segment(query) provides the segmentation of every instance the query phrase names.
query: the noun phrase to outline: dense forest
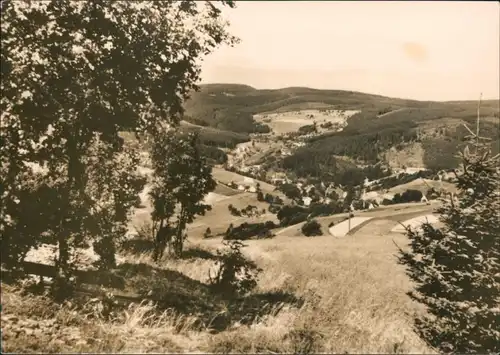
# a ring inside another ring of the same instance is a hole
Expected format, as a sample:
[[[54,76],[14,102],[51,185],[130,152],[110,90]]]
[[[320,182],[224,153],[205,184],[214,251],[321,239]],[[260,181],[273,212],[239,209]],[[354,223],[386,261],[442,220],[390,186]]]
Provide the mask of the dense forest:
[[[224,130],[220,130],[207,127],[186,126],[182,126],[180,130],[182,133],[180,134],[186,134],[190,132],[196,131],[199,135],[199,139],[201,144],[214,147],[227,148],[233,149],[238,144],[250,141],[248,134],[242,133],[237,133],[229,131]]]
[[[408,122],[404,122],[397,124],[388,125],[377,130],[370,132],[364,130],[360,132],[354,128],[326,136],[321,136],[310,140],[308,145],[299,149],[292,155],[284,158],[283,167],[294,172],[300,177],[308,176],[326,178],[333,181],[337,180],[344,181],[351,177],[358,182],[362,174],[353,172],[355,165],[335,157],[344,156],[372,164],[380,162],[380,153],[403,142],[409,142],[417,138],[415,124]]]

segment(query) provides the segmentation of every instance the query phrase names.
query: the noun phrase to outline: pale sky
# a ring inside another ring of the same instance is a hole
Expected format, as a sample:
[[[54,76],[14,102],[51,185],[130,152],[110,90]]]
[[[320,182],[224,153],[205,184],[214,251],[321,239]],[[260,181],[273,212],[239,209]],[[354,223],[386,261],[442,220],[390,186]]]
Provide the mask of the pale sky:
[[[222,47],[204,60],[202,77],[203,83],[235,83],[246,84],[262,90],[294,86],[303,86],[321,89],[351,90],[397,97],[425,100],[477,100],[481,91],[485,99],[495,99],[500,97],[500,5],[497,1],[481,2],[413,2],[275,1],[237,2],[237,8],[224,10],[224,17],[231,22],[230,32],[242,40],[234,48]]]

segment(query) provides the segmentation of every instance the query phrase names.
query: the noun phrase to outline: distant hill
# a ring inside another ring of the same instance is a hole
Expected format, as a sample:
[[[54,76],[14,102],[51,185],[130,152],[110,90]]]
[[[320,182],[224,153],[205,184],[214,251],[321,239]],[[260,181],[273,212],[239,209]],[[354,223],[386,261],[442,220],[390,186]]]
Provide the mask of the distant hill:
[[[186,120],[199,125],[205,125],[229,131],[251,133],[259,130],[252,118],[253,114],[269,112],[281,112],[285,109],[303,109],[312,103],[322,105],[326,108],[333,108],[345,110],[376,108],[380,110],[412,106],[420,107],[428,104],[412,100],[396,99],[387,97],[356,92],[336,90],[322,90],[298,87],[294,87],[272,90],[258,90],[249,86],[233,84],[207,84],[201,86],[199,92],[194,92],[189,100],[185,103],[186,115]]]
[[[439,102],[401,99],[357,92],[337,90],[323,90],[300,87],[293,87],[271,90],[259,90],[246,85],[228,84],[209,84],[201,86],[199,92],[195,92],[185,104],[186,120],[194,124],[213,128],[220,130],[245,134],[257,132],[265,133],[270,130],[265,124],[254,122],[253,115],[261,113],[271,113],[315,109],[356,110],[361,111],[349,118],[347,127],[340,133],[330,133],[311,139],[308,145],[300,149],[290,157],[285,158],[285,166],[295,166],[305,175],[319,168],[297,166],[308,157],[313,157],[319,166],[329,165],[332,156],[344,156],[367,163],[374,163],[397,155],[397,151],[405,149],[405,154],[418,151],[420,155],[415,160],[430,168],[449,168],[456,165],[456,149],[463,145],[464,138],[468,133],[462,124],[474,126],[477,113],[477,101],[461,101]],[[491,139],[494,150],[498,151],[499,139],[499,100],[482,101],[481,110],[481,134]],[[307,161],[308,166],[315,165]],[[393,154],[385,154],[392,150]]]

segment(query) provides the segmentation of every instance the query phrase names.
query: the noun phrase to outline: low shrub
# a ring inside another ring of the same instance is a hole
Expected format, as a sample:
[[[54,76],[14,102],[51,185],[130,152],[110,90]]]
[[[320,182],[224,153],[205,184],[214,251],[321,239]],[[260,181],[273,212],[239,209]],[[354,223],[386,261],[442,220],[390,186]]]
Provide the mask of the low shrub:
[[[224,236],[224,240],[247,240],[256,237],[260,239],[265,238],[270,238],[274,236],[271,230],[278,227],[273,221],[268,221],[264,223],[249,223],[245,222],[237,227],[230,226],[226,232]]]
[[[233,298],[236,296],[241,296],[246,294],[256,287],[258,274],[262,271],[253,261],[248,259],[242,254],[241,249],[244,245],[239,241],[236,240],[228,242],[222,242],[227,249],[223,251],[217,250],[216,263],[217,270],[213,278],[209,270],[209,283],[214,291],[221,294],[227,298]]]
[[[203,235],[204,238],[210,238],[212,237],[212,233],[210,227],[207,227],[207,228]]]
[[[420,202],[423,196],[422,192],[418,190],[409,189],[401,194],[396,194],[393,198],[393,203],[401,203],[416,202]]]
[[[302,226],[301,230],[304,235],[309,237],[310,236],[317,236],[322,235],[321,226],[315,219],[311,219],[313,220],[308,221]]]

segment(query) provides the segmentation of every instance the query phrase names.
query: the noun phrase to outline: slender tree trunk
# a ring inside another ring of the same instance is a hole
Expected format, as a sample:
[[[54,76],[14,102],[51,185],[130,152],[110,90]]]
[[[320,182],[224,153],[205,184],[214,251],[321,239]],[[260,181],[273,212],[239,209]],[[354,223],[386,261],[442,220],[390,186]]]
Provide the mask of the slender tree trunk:
[[[181,210],[179,216],[177,229],[175,241],[175,248],[174,246],[176,256],[179,257],[182,255],[183,249],[183,234],[185,226],[185,209],[182,205]]]
[[[160,260],[162,256],[162,248],[164,248],[164,245],[162,241],[162,233],[164,233],[164,229],[163,227],[164,221],[163,217],[160,221],[160,224],[158,229],[156,232],[154,243],[154,250],[153,259],[156,261]]]
[[[60,276],[66,276],[68,270],[69,260],[69,246],[67,242],[66,237],[64,233],[59,233],[58,243],[59,249],[58,263],[59,271]]]
[[[66,278],[69,276],[69,269],[70,247],[68,241],[68,237],[72,234],[69,226],[71,222],[70,219],[72,218],[70,209],[72,193],[75,187],[79,188],[78,183],[83,177],[78,152],[78,143],[79,130],[75,128],[74,139],[69,141],[67,146],[68,154],[67,179],[68,177],[65,194],[65,207],[64,205],[65,211],[61,217],[60,226],[59,230],[57,232],[57,237],[59,249],[58,266],[59,272],[59,276]]]

